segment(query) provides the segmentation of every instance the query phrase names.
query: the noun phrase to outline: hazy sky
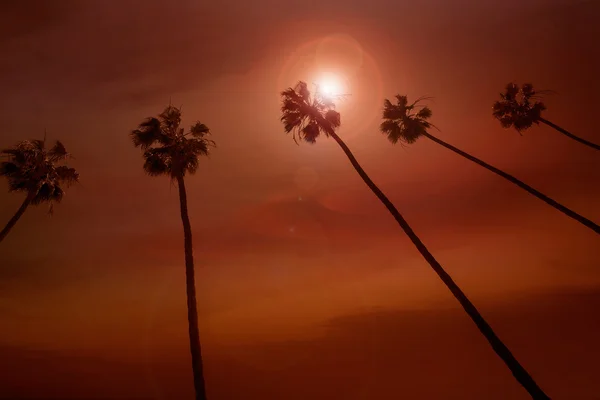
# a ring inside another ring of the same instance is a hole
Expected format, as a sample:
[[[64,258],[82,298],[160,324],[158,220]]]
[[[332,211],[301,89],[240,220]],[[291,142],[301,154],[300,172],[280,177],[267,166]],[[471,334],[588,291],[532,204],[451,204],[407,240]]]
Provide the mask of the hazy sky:
[[[8,0],[0,11],[1,147],[29,138],[61,139],[75,157],[71,164],[81,172],[81,185],[71,188],[51,219],[43,206],[28,210],[0,248],[0,398],[183,399],[192,391],[187,345],[182,231],[176,189],[167,178],[144,177],[141,157],[127,136],[144,118],[159,113],[169,101],[182,106],[186,126],[199,119],[210,127],[219,146],[187,182],[196,258],[201,329],[210,399],[518,399],[527,397],[377,199],[362,182],[335,143],[324,138],[315,145],[296,145],[279,124],[279,92],[301,79],[310,82],[331,71],[342,75],[351,96],[340,105],[343,137],[370,176],[380,186],[540,384],[553,398],[594,399],[600,392],[597,336],[600,332],[600,253],[597,235],[514,186],[426,139],[409,147],[393,146],[377,131],[384,97],[431,95],[437,136],[503,169],[598,223],[600,219],[600,160],[595,152],[545,127],[534,127],[523,136],[500,127],[490,114],[492,102],[508,81],[527,82],[558,92],[546,99],[548,119],[590,140],[600,142],[597,126],[592,122],[598,107],[600,56],[598,49],[600,2],[556,0],[465,1],[322,1],[318,3],[232,0],[219,2],[139,0]],[[23,200],[19,194],[0,193],[0,224],[9,219]]]

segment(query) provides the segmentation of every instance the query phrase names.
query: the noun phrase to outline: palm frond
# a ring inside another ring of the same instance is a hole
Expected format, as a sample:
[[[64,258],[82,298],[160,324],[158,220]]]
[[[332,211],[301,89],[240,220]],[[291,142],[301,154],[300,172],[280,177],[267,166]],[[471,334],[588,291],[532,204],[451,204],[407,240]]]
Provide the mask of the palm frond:
[[[392,104],[389,100],[385,99],[384,102],[383,117],[384,119],[397,120],[402,119],[408,113],[406,107],[400,104],[396,105]]]
[[[16,175],[19,171],[19,167],[14,162],[8,161],[4,161],[0,163],[0,176],[12,177]]]
[[[426,107],[426,105],[422,105],[423,102],[428,101],[433,101],[434,98],[431,96],[420,96],[420,97],[413,101],[410,106],[411,108],[412,109]]]
[[[0,150],[0,154],[7,156],[16,156],[17,152],[18,153],[22,151],[16,148],[7,148],[5,149]]]
[[[402,132],[400,139],[401,140],[408,144],[415,143],[422,135],[425,130],[426,126],[420,121],[414,119],[409,121],[405,124],[405,128]]]
[[[182,170],[181,175],[184,176],[189,173],[189,174],[193,174],[197,171],[199,164],[199,157],[198,153],[192,152],[188,152],[182,156],[181,165],[182,163]],[[174,177],[176,177],[176,173],[175,175]]]
[[[300,81],[296,84],[295,90],[295,94],[296,93],[300,96],[301,100],[307,103],[311,103],[311,96],[310,91],[306,82]]]
[[[60,183],[64,184],[68,187],[74,184],[79,182],[79,173],[73,168],[65,166],[59,166],[55,168],[55,172]]]
[[[426,120],[432,117],[432,110],[427,106],[423,106],[417,113],[416,115],[418,119]]]
[[[531,83],[526,83],[521,86],[521,92],[524,97],[528,98],[536,94],[534,87]]]
[[[402,132],[400,125],[395,122],[387,119],[380,123],[380,131],[387,135],[388,139],[392,144],[396,144],[400,140]]]
[[[429,128],[433,126],[428,120],[432,115],[432,110],[426,105],[419,104],[430,97],[420,97],[410,104],[407,96],[399,94],[395,96],[396,100],[396,105],[386,98],[384,101],[384,108],[382,114],[383,120],[380,126],[380,131],[386,135],[391,143],[395,144],[399,142],[409,144],[413,143],[426,132]]]
[[[186,141],[184,145],[184,153],[188,153],[193,154],[196,158],[199,156],[205,156],[209,154],[209,148],[214,146],[214,142],[212,140],[202,139],[198,139],[194,138]]]
[[[334,110],[331,109],[325,112],[325,119],[328,123],[331,128],[335,129],[341,126],[341,117],[340,113]],[[327,129],[325,129],[326,134],[327,133]]]
[[[55,185],[51,183],[43,183],[39,188],[36,194],[31,203],[31,204],[36,205],[46,202],[59,202],[63,199],[64,192],[60,186]]]
[[[335,101],[339,100],[343,97],[341,95],[339,96],[319,96],[318,102],[316,104],[319,110],[323,111],[336,108],[335,107]],[[314,105],[314,100],[313,103]]]
[[[55,144],[48,152],[48,157],[52,163],[53,162],[60,161],[69,158],[69,154],[66,149],[62,142],[58,141],[57,140]]]
[[[511,82],[506,85],[504,94],[502,95],[505,99],[510,101],[511,100],[515,99],[519,92],[519,88],[516,84]]]
[[[163,129],[168,136],[174,136],[179,128],[181,121],[181,112],[179,108],[169,105],[165,109],[159,116]]]
[[[301,129],[301,133],[300,138],[309,143],[316,143],[316,140],[322,131],[320,129],[316,122],[313,121],[308,124],[307,124]]]
[[[137,129],[133,130],[130,134],[131,139],[135,147],[141,147],[144,151],[157,143],[163,144],[168,141],[167,135],[163,132],[160,121],[156,118],[148,118],[139,125]]]
[[[31,186],[27,180],[21,179],[10,179],[8,182],[9,188],[9,192],[27,192],[30,190]]]
[[[155,176],[164,175],[170,174],[171,170],[171,162],[167,154],[157,151],[157,149],[148,149],[144,154],[144,163],[143,168],[146,173],[151,176]]]
[[[397,106],[399,107],[403,107],[404,108],[408,106],[408,99],[406,95],[398,95],[400,94],[396,95],[397,102]]]
[[[24,143],[27,147],[40,152],[44,150],[45,146],[45,140],[41,140],[35,139],[28,141],[24,141]]]
[[[209,128],[204,124],[199,122],[197,122],[195,124],[191,126],[190,131],[191,135],[194,137],[199,138],[203,138],[211,133],[210,132]]]

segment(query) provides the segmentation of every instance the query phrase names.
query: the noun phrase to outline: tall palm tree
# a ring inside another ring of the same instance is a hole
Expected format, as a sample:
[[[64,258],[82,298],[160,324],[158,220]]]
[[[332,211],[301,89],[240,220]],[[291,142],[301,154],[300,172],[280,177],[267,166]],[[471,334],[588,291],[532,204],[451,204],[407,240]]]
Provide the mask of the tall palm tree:
[[[359,164],[348,147],[337,134],[336,129],[341,125],[340,115],[334,108],[334,103],[330,98],[320,95],[318,89],[312,97],[305,82],[300,82],[293,88],[289,88],[282,92],[281,120],[287,133],[293,133],[294,139],[298,138],[310,143],[315,143],[317,138],[322,134],[335,140],[347,157],[352,165],[363,180],[388,210],[427,262],[456,298],[499,356],[503,359],[516,378],[526,389],[534,399],[550,399],[518,362],[463,292],[438,262],[391,202],[373,182]]]
[[[536,197],[597,233],[600,233],[600,226],[535,189],[509,174],[443,141],[429,133],[428,129],[434,126],[429,121],[432,115],[430,107],[420,105],[423,97],[409,104],[407,97],[402,95],[397,95],[395,104],[386,99],[384,103],[383,118],[380,129],[388,138],[394,144],[398,142],[411,144],[421,137],[425,137],[500,176]]]
[[[536,91],[531,84],[524,84],[520,89],[518,85],[510,83],[506,85],[505,92],[500,94],[501,99],[497,101],[493,104],[493,116],[500,121],[501,125],[505,128],[513,127],[520,133],[535,124],[543,123],[553,128],[559,132],[574,140],[597,150],[600,150],[600,145],[591,142],[575,135],[542,117],[541,113],[546,110],[545,105],[539,100],[544,91]]]
[[[178,184],[181,218],[183,223],[188,317],[190,347],[196,400],[206,400],[206,394],[198,322],[191,224],[188,213],[186,191],[184,181],[185,174],[193,174],[198,170],[200,156],[208,156],[210,147],[214,147],[215,143],[209,138],[210,134],[209,127],[197,121],[187,132],[181,126],[181,110],[170,105],[156,118],[148,118],[131,132],[131,138],[135,147],[140,147],[143,152],[144,163],[143,167],[146,173],[151,176],[167,175]]]
[[[4,239],[30,205],[38,205],[42,203],[50,203],[49,212],[53,213],[53,204],[61,201],[64,195],[64,188],[79,181],[79,173],[73,168],[60,164],[68,159],[70,155],[62,143],[58,141],[49,149],[45,149],[45,139],[43,140],[25,140],[20,142],[12,148],[1,150],[0,155],[7,159],[0,163],[0,175],[7,178],[10,191],[24,192],[26,196],[23,202],[15,214],[0,233],[0,242]]]

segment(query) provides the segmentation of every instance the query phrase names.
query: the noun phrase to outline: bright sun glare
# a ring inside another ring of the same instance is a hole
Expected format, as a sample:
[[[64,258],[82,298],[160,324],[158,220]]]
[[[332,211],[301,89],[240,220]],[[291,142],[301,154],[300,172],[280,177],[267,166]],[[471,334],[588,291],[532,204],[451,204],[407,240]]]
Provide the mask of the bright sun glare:
[[[318,87],[320,92],[324,95],[329,97],[332,96],[337,96],[342,94],[343,90],[339,77],[331,75],[327,75],[322,77],[318,82]]]

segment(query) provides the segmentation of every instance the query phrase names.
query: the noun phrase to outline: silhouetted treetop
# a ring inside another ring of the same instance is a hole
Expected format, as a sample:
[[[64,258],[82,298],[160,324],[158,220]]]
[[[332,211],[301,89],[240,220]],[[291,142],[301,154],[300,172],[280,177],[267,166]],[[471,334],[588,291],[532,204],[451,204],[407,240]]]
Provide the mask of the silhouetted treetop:
[[[45,202],[50,202],[50,213],[53,209],[53,202],[60,202],[64,195],[64,188],[78,182],[79,174],[75,169],[58,163],[66,161],[70,156],[62,142],[58,141],[49,149],[45,149],[45,140],[25,140],[18,143],[15,147],[1,150],[0,154],[8,159],[0,163],[0,175],[7,178],[10,191],[25,192],[32,197],[30,203],[36,205]]]
[[[396,95],[396,104],[387,99],[384,100],[383,121],[380,125],[380,130],[387,135],[389,141],[395,144],[399,141],[403,143],[411,144],[428,131],[426,130],[433,126],[428,120],[432,116],[432,112],[430,108],[421,104],[426,98],[422,97],[409,104],[407,95]]]
[[[282,111],[281,122],[283,123],[285,132],[293,134],[293,139],[298,143],[296,137],[309,143],[315,143],[317,138],[323,133],[327,136],[341,125],[340,115],[335,109],[334,99],[329,96],[321,95],[317,89],[312,96],[305,82],[299,81],[294,88],[289,88],[281,92],[282,100],[281,113]]]
[[[534,123],[539,124],[542,111],[546,110],[544,103],[540,101],[540,95],[548,91],[536,91],[531,83],[523,84],[521,88],[515,83],[507,84],[504,92],[500,94],[501,100],[496,101],[493,105],[493,116],[500,121],[501,125],[505,128],[515,128],[519,133],[531,127]]]
[[[181,126],[181,110],[170,105],[157,117],[148,118],[132,131],[130,135],[134,146],[142,148],[144,155],[144,169],[150,176],[169,175],[173,178],[195,173],[198,167],[198,160],[200,156],[208,156],[211,147],[215,147],[215,142],[210,139],[210,131],[207,126],[199,122],[194,123],[187,132]]]

